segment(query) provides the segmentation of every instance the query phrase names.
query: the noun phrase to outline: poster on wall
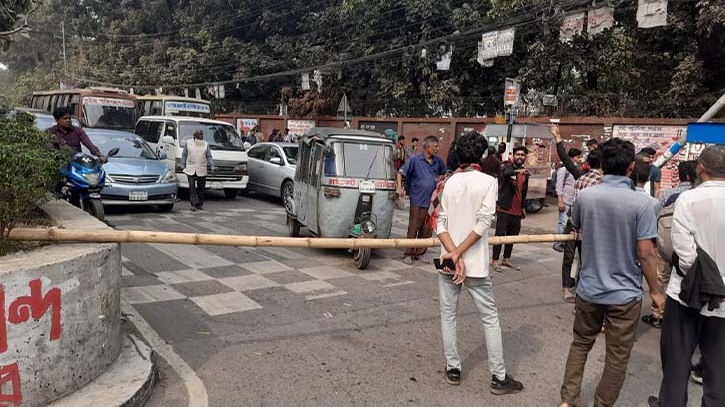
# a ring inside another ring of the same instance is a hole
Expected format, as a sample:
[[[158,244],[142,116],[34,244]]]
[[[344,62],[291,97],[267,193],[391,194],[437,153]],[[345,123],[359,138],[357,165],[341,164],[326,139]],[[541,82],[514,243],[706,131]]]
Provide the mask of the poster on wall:
[[[289,129],[289,133],[292,138],[292,142],[296,142],[296,140],[303,136],[307,131],[315,127],[315,120],[296,120],[287,120],[287,128]]]
[[[668,126],[646,125],[613,125],[612,137],[618,137],[632,142],[635,146],[635,151],[639,152],[642,148],[651,147],[655,149],[659,155],[663,154],[679,137],[682,133],[687,131],[686,126]],[[694,159],[698,156],[701,149],[694,145],[690,154],[690,147],[681,150],[679,154],[671,159],[662,169],[662,178],[660,186],[661,189],[668,189],[679,185],[678,162]]]
[[[250,130],[258,124],[257,119],[249,118],[236,118],[236,127],[240,134],[248,134]]]

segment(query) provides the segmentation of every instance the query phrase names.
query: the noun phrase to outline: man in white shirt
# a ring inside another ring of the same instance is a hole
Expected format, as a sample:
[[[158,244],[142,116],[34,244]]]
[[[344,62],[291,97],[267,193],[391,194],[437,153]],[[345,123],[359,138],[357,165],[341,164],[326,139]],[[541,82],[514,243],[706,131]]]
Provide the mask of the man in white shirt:
[[[474,131],[458,137],[456,151],[460,160],[460,167],[440,184],[436,192],[440,195],[433,200],[433,218],[437,218],[437,233],[441,241],[442,260],[451,259],[455,264],[455,271],[445,268],[439,275],[439,299],[444,350],[447,363],[446,377],[449,384],[456,385],[460,384],[461,361],[457,348],[456,332],[457,306],[459,296],[464,283],[479,313],[485,334],[489,368],[492,375],[490,390],[495,395],[518,393],[523,389],[523,385],[506,372],[503,357],[502,337],[497,308],[495,304],[489,268],[488,231],[495,216],[498,186],[496,179],[480,171],[479,161],[489,145],[484,137]]]
[[[709,311],[707,304],[700,309],[687,307],[679,297],[683,277],[673,270],[667,290],[667,297],[660,345],[663,371],[663,377],[658,400],[652,396],[649,401],[651,406],[682,407],[687,406],[687,389],[693,351],[699,345],[702,356],[703,378],[703,390],[702,407],[725,406],[725,303],[719,303],[720,307]],[[688,273],[698,257],[697,252],[698,247],[708,254],[715,262],[725,283],[725,244],[721,241],[725,231],[725,211],[721,208],[725,200],[725,145],[716,145],[705,148],[701,154],[697,166],[697,178],[704,182],[697,187],[682,193],[676,202],[673,216],[672,235],[673,250],[678,256],[681,273]]]
[[[207,173],[207,167],[211,167],[212,171],[217,170],[214,166],[211,153],[208,144],[204,139],[204,132],[200,129],[193,131],[193,139],[187,139],[183,149],[180,167],[187,176],[189,187],[189,196],[192,212],[196,211],[203,208],[205,188]]]

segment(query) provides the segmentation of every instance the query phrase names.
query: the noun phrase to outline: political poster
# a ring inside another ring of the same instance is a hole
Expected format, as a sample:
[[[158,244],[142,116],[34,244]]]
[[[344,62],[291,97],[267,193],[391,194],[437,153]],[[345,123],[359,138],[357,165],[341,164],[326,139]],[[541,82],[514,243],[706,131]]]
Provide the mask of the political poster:
[[[287,128],[289,129],[289,133],[292,138],[293,142],[301,137],[309,130],[315,127],[316,122],[313,120],[303,120],[295,119],[293,120],[287,120]]]
[[[580,34],[584,30],[585,16],[585,12],[578,12],[576,13],[572,13],[565,16],[560,26],[560,40],[563,42],[571,42],[575,36]]]
[[[240,133],[247,135],[251,129],[255,127],[258,123],[258,120],[254,118],[237,118],[236,121],[237,129]]]

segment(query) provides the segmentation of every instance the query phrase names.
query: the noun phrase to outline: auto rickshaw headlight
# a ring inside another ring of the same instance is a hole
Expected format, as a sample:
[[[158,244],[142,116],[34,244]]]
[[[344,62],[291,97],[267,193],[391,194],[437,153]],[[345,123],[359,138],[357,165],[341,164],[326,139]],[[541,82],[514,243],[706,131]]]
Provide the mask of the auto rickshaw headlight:
[[[365,220],[367,221],[363,221],[361,225],[363,233],[368,234],[372,234],[375,232],[376,228],[376,223],[371,220]]]

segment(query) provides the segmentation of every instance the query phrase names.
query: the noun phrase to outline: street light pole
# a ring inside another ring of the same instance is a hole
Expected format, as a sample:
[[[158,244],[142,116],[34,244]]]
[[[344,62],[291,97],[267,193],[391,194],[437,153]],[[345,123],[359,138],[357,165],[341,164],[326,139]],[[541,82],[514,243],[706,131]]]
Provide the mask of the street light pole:
[[[61,22],[62,38],[62,50],[63,54],[64,72],[64,82],[68,83],[67,82],[67,75],[68,77],[67,68],[67,64],[66,43],[64,21]]]

